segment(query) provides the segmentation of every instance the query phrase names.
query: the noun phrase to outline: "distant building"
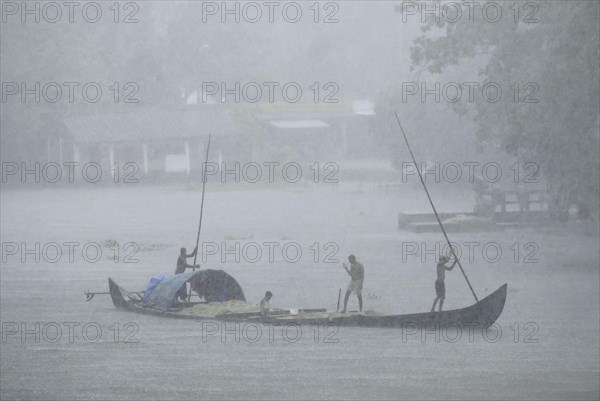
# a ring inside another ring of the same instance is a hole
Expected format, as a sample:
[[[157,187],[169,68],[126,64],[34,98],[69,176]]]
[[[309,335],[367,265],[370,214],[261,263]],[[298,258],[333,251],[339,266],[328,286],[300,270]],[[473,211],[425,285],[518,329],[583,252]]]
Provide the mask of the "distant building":
[[[382,155],[380,142],[375,139],[373,130],[374,104],[368,101],[354,101],[350,102],[309,104],[269,103],[258,105],[254,111],[254,116],[263,126],[270,141],[269,145],[282,148],[288,147],[294,150],[303,158],[310,160],[365,159]]]
[[[129,113],[114,113],[74,116],[64,120],[68,133],[65,138],[60,138],[60,150],[61,158],[83,163],[96,162],[103,166],[112,166],[116,162],[120,163],[135,162],[139,167],[140,174],[157,175],[172,173],[180,173],[189,174],[193,171],[200,170],[205,156],[205,149],[208,133],[212,134],[214,139],[211,151],[211,161],[220,161],[226,151],[230,157],[240,157],[235,153],[243,139],[241,131],[233,121],[230,110],[205,108],[201,111],[197,109],[190,109],[182,111],[158,111],[148,110]]]
[[[342,159],[367,159],[379,156],[381,151],[378,141],[373,138],[373,104],[367,100],[332,104],[307,104],[265,103],[244,107],[216,104],[188,105],[184,110],[174,111],[146,110],[127,113],[110,113],[75,116],[64,119],[66,133],[58,138],[58,143],[47,148],[58,149],[58,156],[47,159],[84,163],[95,162],[103,166],[112,166],[116,163],[135,162],[139,168],[139,174],[153,176],[189,175],[195,171],[201,171],[208,134],[212,132],[213,138],[210,155],[210,162],[245,162],[257,157],[278,159],[273,161],[334,161]]]

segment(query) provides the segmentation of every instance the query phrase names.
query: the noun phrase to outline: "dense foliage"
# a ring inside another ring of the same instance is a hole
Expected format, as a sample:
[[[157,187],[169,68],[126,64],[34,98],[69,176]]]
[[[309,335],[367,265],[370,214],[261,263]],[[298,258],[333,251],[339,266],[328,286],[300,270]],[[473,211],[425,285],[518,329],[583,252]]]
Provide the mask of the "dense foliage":
[[[522,161],[536,163],[547,182],[558,210],[564,212],[571,205],[577,205],[581,216],[598,215],[599,203],[599,146],[599,31],[598,23],[599,3],[588,1],[553,1],[536,3],[540,8],[532,9],[532,2],[517,2],[520,12],[515,21],[513,12],[494,24],[479,17],[472,22],[463,19],[453,24],[442,18],[429,17],[423,28],[423,34],[414,43],[411,53],[413,68],[427,68],[428,72],[440,76],[457,70],[477,66],[482,82],[498,82],[505,90],[516,84],[500,101],[493,103],[476,96],[472,105],[456,104],[455,110],[466,115],[477,124],[477,138],[483,146],[501,145],[505,151]]]

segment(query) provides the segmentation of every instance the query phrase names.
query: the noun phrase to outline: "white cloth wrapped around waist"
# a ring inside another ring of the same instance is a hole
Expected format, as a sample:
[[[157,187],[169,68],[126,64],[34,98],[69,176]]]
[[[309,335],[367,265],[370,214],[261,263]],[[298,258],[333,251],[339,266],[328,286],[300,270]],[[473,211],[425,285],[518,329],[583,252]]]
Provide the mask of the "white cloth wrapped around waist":
[[[361,294],[363,287],[363,279],[359,280],[351,280],[347,288],[347,291],[356,293],[359,295]]]

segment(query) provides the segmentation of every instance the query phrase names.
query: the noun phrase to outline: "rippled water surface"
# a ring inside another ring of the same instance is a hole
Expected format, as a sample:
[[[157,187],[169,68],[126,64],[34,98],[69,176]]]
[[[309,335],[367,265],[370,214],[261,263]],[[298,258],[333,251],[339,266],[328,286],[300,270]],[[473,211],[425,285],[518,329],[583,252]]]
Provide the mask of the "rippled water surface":
[[[131,291],[143,289],[150,275],[172,273],[180,246],[194,247],[201,192],[175,189],[143,188],[103,189],[2,191],[2,241],[33,246],[40,243],[40,263],[31,255],[6,255],[1,268],[1,399],[313,399],[598,399],[600,395],[599,284],[598,237],[572,226],[563,230],[534,228],[481,233],[448,233],[466,252],[473,241],[471,259],[463,254],[463,265],[480,299],[508,282],[507,304],[494,330],[472,333],[451,331],[410,333],[389,329],[309,327],[288,330],[237,326],[145,316],[115,310],[108,296],[100,295],[85,303],[84,290],[107,291],[107,276]],[[444,241],[440,233],[414,233],[397,229],[397,212],[429,212],[425,197],[415,186],[386,192],[377,187],[353,185],[339,188],[319,187],[271,191],[208,191],[201,241],[240,250],[238,263],[234,254],[216,254],[199,261],[204,267],[224,269],[238,279],[250,301],[258,302],[266,289],[275,293],[271,306],[285,308],[336,308],[338,289],[346,287],[348,278],[340,264],[352,252],[365,266],[365,308],[388,313],[409,313],[429,310],[434,294],[436,242]],[[468,306],[474,301],[459,270],[448,272],[446,309]],[[441,211],[468,211],[472,202],[469,194],[432,189]],[[102,257],[92,264],[93,248],[86,261],[80,253],[84,244],[101,244]],[[41,249],[51,241],[61,245],[62,256],[57,263],[48,263],[55,253],[42,254]],[[253,241],[264,254],[253,264],[254,255],[240,253]],[[486,243],[502,250],[501,256],[481,253]],[[64,242],[79,242],[70,262]],[[271,262],[263,243],[277,243]],[[411,245],[430,252],[418,257],[409,253]],[[298,261],[292,262],[296,247],[303,251]],[[293,246],[288,255],[281,252],[284,245]],[[123,263],[128,256],[139,261]],[[139,248],[125,248],[130,241]]]

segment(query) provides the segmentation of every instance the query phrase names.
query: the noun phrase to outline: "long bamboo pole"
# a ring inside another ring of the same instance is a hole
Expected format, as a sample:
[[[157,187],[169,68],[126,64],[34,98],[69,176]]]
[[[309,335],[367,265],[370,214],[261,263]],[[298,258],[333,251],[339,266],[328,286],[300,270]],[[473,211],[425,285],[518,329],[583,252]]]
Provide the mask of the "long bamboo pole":
[[[205,188],[207,179],[207,175],[206,173],[209,154],[210,145],[211,141],[211,134],[209,134],[207,147],[206,150],[205,162],[203,166],[203,181],[202,190],[201,207],[200,212],[198,229],[197,233],[196,248],[197,249],[199,242],[202,223],[203,211],[203,207],[205,195]],[[196,262],[198,253],[197,250],[194,256],[193,266],[193,271],[195,271]],[[188,295],[188,300],[191,296],[192,289],[190,284],[190,287]]]

